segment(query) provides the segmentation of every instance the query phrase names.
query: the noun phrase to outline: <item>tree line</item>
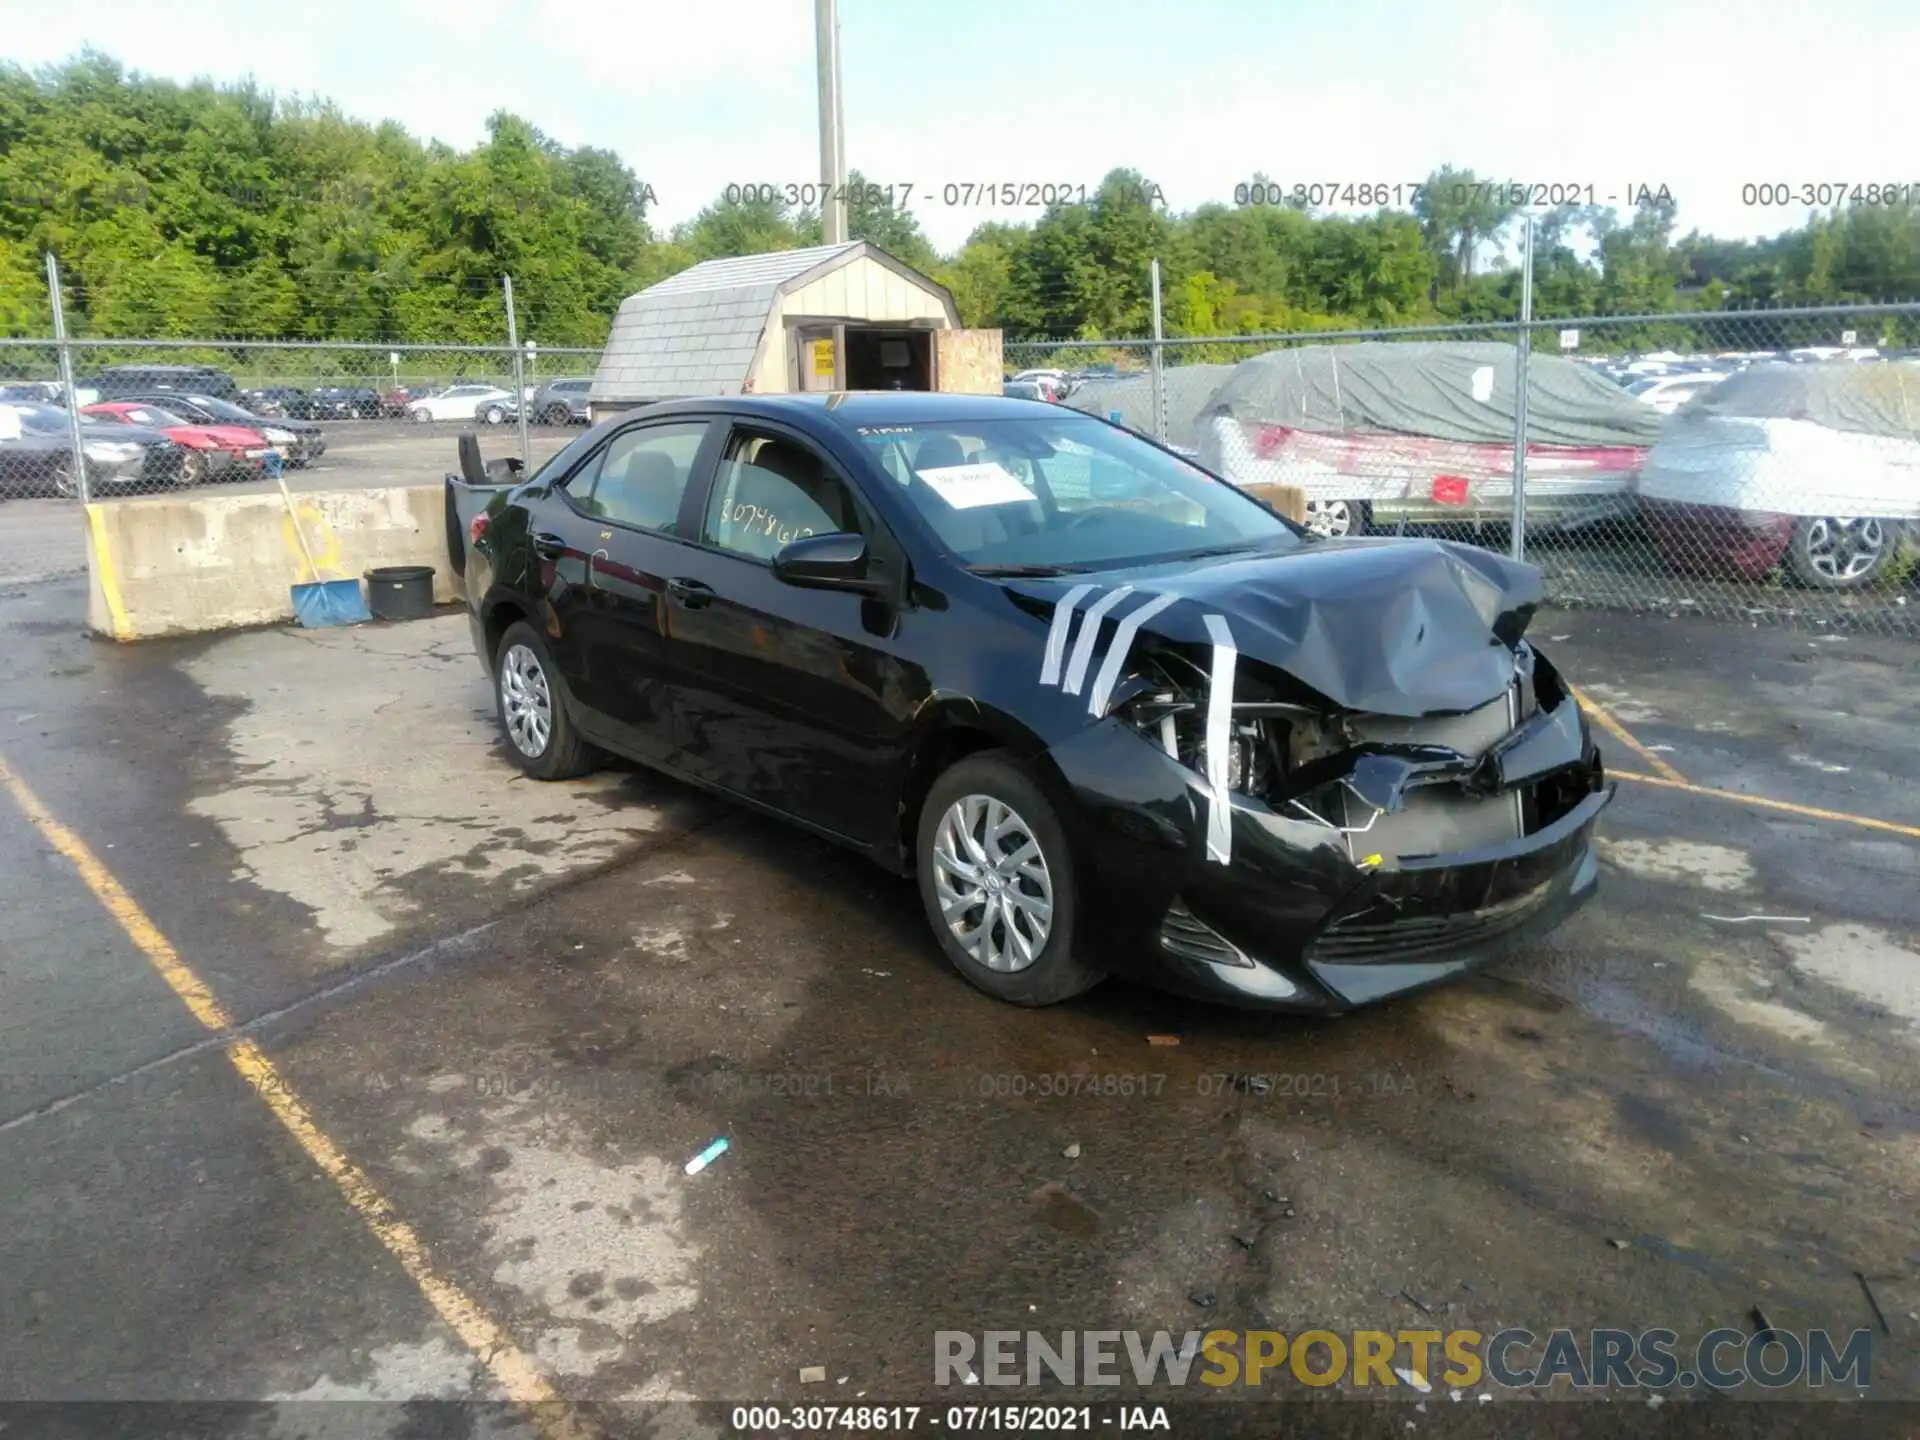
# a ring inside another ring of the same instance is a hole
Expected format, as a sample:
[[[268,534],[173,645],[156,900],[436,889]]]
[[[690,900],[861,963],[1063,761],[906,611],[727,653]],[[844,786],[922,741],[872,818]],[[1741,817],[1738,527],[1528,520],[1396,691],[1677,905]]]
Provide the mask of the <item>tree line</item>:
[[[498,277],[513,275],[521,332],[551,346],[600,344],[623,297],[700,260],[820,243],[821,214],[765,195],[720,199],[664,232],[651,221],[652,187],[608,149],[563,146],[512,114],[493,115],[485,141],[466,151],[415,139],[396,124],[355,121],[327,102],[275,96],[251,82],[179,84],[131,73],[109,57],[90,53],[40,73],[0,66],[0,331],[15,336],[49,333],[42,254],[59,257],[76,335],[409,341],[498,345],[506,324]],[[1255,176],[1248,202],[1169,212],[1148,175],[1116,169],[1084,203],[1052,205],[1029,223],[982,223],[954,254],[937,254],[912,214],[854,173],[848,228],[949,286],[967,325],[999,327],[1012,338],[1095,339],[1144,336],[1150,327],[1149,261],[1161,261],[1165,330],[1180,337],[1511,320],[1520,302],[1510,242],[1519,212],[1503,189],[1450,166],[1434,173],[1403,208],[1324,214]],[[1621,343],[1676,343],[1686,311],[1901,300],[1920,296],[1920,209],[1913,201],[1837,208],[1769,239],[1732,241],[1677,231],[1671,196],[1643,196],[1625,216],[1605,206],[1560,205],[1536,219],[1536,316],[1675,314],[1675,323],[1619,331]],[[1757,316],[1750,343],[1770,342]]]

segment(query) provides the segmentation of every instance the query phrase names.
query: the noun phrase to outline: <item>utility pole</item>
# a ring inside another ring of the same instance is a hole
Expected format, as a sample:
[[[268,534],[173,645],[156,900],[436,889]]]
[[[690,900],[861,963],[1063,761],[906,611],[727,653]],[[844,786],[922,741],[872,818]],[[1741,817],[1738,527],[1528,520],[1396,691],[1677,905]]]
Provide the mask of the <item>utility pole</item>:
[[[820,168],[823,193],[821,205],[824,241],[829,244],[842,243],[848,239],[845,192],[847,180],[842,110],[837,0],[815,0],[819,102]]]

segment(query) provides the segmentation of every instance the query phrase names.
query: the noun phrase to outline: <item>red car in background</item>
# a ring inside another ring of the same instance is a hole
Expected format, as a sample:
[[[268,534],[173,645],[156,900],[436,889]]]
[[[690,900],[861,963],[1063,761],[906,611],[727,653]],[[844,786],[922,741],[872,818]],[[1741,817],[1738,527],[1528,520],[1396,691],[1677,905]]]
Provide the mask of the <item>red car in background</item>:
[[[179,416],[147,402],[103,402],[83,408],[80,413],[104,421],[159,430],[183,448],[179,484],[190,485],[211,479],[256,475],[265,469],[265,458],[274,452],[262,433],[239,425],[190,423]]]

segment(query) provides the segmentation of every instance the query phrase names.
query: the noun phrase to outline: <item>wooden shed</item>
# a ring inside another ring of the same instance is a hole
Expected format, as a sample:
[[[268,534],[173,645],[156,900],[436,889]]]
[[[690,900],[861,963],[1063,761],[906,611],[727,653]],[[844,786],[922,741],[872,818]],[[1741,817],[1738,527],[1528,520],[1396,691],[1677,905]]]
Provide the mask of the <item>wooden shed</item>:
[[[626,299],[616,317],[588,396],[592,418],[669,398],[820,390],[938,390],[999,394],[1002,378],[1000,332],[962,330],[952,295],[944,287],[865,240],[843,244],[702,262]]]

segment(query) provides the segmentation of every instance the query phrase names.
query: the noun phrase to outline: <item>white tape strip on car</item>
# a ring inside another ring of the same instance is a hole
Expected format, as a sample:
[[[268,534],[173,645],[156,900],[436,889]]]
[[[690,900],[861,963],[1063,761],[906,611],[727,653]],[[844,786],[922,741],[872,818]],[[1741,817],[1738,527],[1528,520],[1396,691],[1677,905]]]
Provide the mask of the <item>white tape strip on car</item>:
[[[1228,791],[1232,708],[1237,649],[1226,617],[1209,613],[1203,620],[1214,643],[1206,721],[1206,776],[1210,791],[1207,838],[1208,858],[1222,864],[1230,863],[1231,829],[1231,807]]]
[[[1069,694],[1079,694],[1092,658],[1102,621],[1121,601],[1134,592],[1132,586],[1121,586],[1088,608],[1082,621],[1063,685],[1064,691]]]
[[[1040,679],[1041,686],[1050,686],[1058,683],[1067,640],[1076,608],[1080,602],[1097,588],[1091,584],[1081,584],[1072,588],[1057,604],[1047,639]]]
[[[1097,717],[1104,714],[1137,634],[1145,622],[1174,603],[1176,596],[1159,595],[1154,597],[1127,615],[1122,621],[1095,680],[1088,707],[1089,713]]]

